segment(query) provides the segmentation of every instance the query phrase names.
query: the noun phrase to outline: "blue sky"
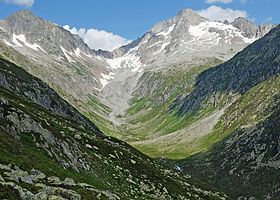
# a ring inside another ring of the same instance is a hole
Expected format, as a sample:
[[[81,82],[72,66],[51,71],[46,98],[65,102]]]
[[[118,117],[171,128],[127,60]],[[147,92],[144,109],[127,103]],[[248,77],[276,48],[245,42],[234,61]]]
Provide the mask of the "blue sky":
[[[190,8],[197,10],[207,9],[211,6],[216,6],[216,8],[230,8],[234,11],[239,10],[246,13],[246,17],[258,23],[270,21],[278,24],[280,17],[280,0],[78,0],[80,1],[72,0],[0,0],[0,19],[5,17],[16,11],[23,9],[29,9],[37,15],[61,25],[70,25],[70,27],[82,28],[91,29],[105,30],[121,36],[128,39],[135,39],[141,36],[156,23],[174,16],[184,8]],[[215,14],[212,8],[212,11],[206,10],[210,15]],[[230,10],[225,11],[217,15],[223,15]]]

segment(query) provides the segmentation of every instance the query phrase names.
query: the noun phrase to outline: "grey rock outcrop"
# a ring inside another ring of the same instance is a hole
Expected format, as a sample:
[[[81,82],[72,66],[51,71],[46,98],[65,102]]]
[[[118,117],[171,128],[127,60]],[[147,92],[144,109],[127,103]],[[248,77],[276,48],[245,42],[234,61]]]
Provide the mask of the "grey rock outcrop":
[[[257,25],[246,19],[242,17],[238,17],[240,18],[236,18],[231,24],[235,27],[242,31],[244,36],[251,38],[261,38],[265,35],[272,29],[276,27],[278,25],[272,24],[265,24]]]
[[[89,54],[94,54],[94,51],[88,48],[87,46],[79,36],[73,35],[68,31],[60,27],[49,21],[44,20],[41,18],[34,15],[31,11],[27,10],[22,10],[12,15],[5,19],[0,21],[0,26],[8,33],[10,37],[14,34],[19,35],[24,34],[28,41],[34,43],[39,44],[44,50],[50,54],[57,54],[57,52],[61,52],[60,46],[64,47],[68,51],[79,48],[80,50],[85,52]]]
[[[251,38],[256,37],[257,32],[258,28],[257,25],[256,25],[250,21],[242,17],[241,17],[234,19],[234,22],[232,22],[232,25],[242,31],[244,36]]]

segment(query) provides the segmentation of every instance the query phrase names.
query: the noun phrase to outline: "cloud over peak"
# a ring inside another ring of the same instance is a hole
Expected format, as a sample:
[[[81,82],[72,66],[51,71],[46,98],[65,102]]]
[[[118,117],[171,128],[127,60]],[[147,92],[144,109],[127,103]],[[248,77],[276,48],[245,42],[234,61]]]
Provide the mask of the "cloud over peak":
[[[69,31],[73,34],[79,35],[89,47],[96,50],[100,49],[110,51],[127,44],[131,42],[131,40],[126,39],[118,35],[102,30],[93,29],[88,29],[82,28],[78,29],[74,27],[72,28],[68,25],[64,25],[63,28]]]
[[[212,21],[222,21],[226,20],[230,22],[231,22],[235,21],[233,20],[239,17],[247,18],[248,16],[248,15],[247,11],[243,10],[234,10],[230,8],[225,8],[225,9],[218,6],[211,6],[206,9],[199,10],[196,12],[202,16]]]
[[[4,2],[9,4],[13,4],[17,5],[22,6],[30,7],[34,4],[35,0],[1,0]]]

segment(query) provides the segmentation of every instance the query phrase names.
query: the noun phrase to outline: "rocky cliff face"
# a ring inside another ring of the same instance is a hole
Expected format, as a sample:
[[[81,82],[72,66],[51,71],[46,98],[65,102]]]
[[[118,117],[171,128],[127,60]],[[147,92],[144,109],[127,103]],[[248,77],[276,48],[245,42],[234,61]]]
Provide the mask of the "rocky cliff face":
[[[272,24],[265,24],[257,25],[246,19],[241,17],[237,18],[231,24],[235,27],[242,31],[244,36],[246,37],[253,38],[261,38],[265,35],[272,29],[276,26]]]
[[[10,36],[17,35],[24,35],[27,41],[38,44],[45,51],[50,54],[61,52],[60,46],[64,47],[68,51],[78,48],[85,53],[90,54],[95,53],[87,47],[80,37],[71,34],[71,33],[60,27],[59,27],[51,22],[43,20],[43,19],[36,16],[28,10],[24,10],[14,14],[10,16],[4,20],[1,20],[0,25],[2,29]],[[6,38],[8,42],[9,38]]]
[[[255,24],[244,18],[240,17],[238,18],[236,18],[231,24],[235,27],[242,31],[244,36],[251,38],[257,37],[256,36],[258,28]]]

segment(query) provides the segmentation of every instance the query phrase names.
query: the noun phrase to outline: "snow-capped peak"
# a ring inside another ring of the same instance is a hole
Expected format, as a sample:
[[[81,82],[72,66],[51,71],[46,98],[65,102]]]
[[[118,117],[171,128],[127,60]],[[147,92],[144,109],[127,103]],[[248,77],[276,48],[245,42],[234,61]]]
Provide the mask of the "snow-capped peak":
[[[209,21],[205,22],[201,22],[199,25],[195,26],[190,25],[189,30],[190,35],[192,35],[194,39],[201,43],[208,42],[210,38],[212,42],[212,44],[217,44],[221,41],[226,42],[224,43],[232,44],[234,39],[236,41],[237,38],[240,39],[240,43],[243,42],[247,44],[254,42],[257,38],[250,38],[243,36],[241,31],[230,24],[226,24],[219,22],[212,22]]]

